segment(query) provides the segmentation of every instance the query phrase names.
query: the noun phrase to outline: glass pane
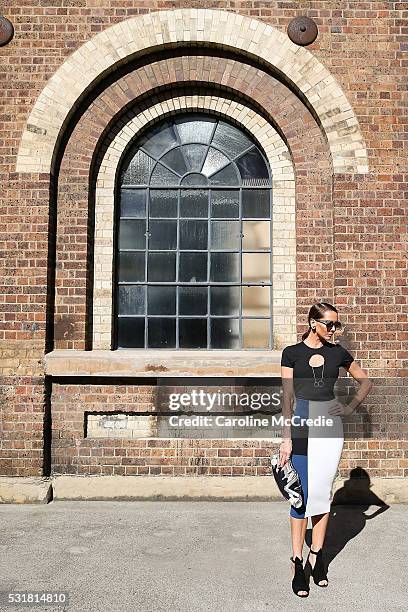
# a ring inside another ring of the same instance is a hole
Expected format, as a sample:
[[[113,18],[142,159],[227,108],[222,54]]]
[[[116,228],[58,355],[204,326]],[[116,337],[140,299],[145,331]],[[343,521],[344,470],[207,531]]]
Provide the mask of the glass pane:
[[[158,221],[152,220],[149,224],[149,230],[150,234],[149,239],[149,249],[153,250],[156,249],[175,249],[177,245],[177,220],[162,220]]]
[[[243,189],[242,192],[242,218],[270,218],[270,195],[269,190]]]
[[[136,282],[145,280],[145,252],[121,252],[119,255],[119,265],[118,278],[119,282]]]
[[[156,158],[160,156],[168,149],[176,145],[177,141],[176,135],[173,126],[168,123],[165,123],[151,131],[139,141],[140,145],[151,155]]]
[[[150,181],[150,185],[178,185],[179,183],[180,177],[163,166],[158,163],[152,173]]]
[[[213,174],[219,170],[224,166],[228,164],[229,160],[224,154],[217,150],[210,147],[203,166],[202,171],[203,175],[209,176]]]
[[[203,145],[199,144],[192,144],[183,146],[183,153],[190,167],[190,170],[194,172],[200,172],[201,170],[204,158],[207,152],[207,147]]]
[[[179,282],[203,282],[207,281],[207,252],[201,253],[181,252],[179,256]]]
[[[118,297],[118,313],[122,315],[137,315],[144,314],[145,310],[145,286],[139,285],[132,285],[128,286],[119,286]]]
[[[257,149],[255,148],[238,159],[236,163],[239,169],[242,179],[268,179],[269,177],[268,171],[265,162]],[[254,186],[258,183],[254,182]]]
[[[191,190],[184,189],[180,191],[180,217],[208,217],[208,190],[191,189]]]
[[[185,143],[196,142],[209,143],[214,128],[214,124],[216,120],[208,117],[201,117],[197,120],[190,118],[177,119],[176,123],[181,142]]]
[[[211,319],[210,323],[211,335],[210,348],[233,349],[239,348],[239,323],[238,319],[231,319],[222,318],[218,319]]]
[[[218,172],[212,175],[210,179],[210,183],[216,185],[224,185],[228,186],[239,185],[240,183],[234,164],[230,164]]]
[[[179,344],[180,348],[207,348],[207,319],[179,319]]]
[[[121,189],[120,196],[120,215],[123,217],[129,217],[146,218],[146,190],[134,189]]]
[[[146,238],[145,234],[146,230],[146,220],[120,220],[119,231],[119,249],[145,249],[146,245]]]
[[[270,253],[242,253],[242,282],[251,282],[258,283],[263,281],[268,283],[270,280]]]
[[[270,230],[271,228],[270,221],[243,221],[243,241],[242,246],[243,250],[264,250],[270,248]]]
[[[182,177],[184,178],[180,181],[180,185],[185,186],[206,186],[208,183],[208,178],[203,175],[199,173],[192,173]]]
[[[269,327],[270,323],[269,319],[243,319],[242,322],[243,344],[244,349],[248,348],[269,349]]]
[[[252,141],[239,129],[224,122],[220,121],[215,131],[214,137],[212,142],[218,146],[222,150],[232,159],[253,145]]]
[[[178,190],[159,189],[161,190],[150,190],[149,217],[177,217]]]
[[[242,286],[242,314],[248,316],[270,316],[270,286]]]
[[[182,175],[187,172],[188,168],[181,152],[180,147],[178,147],[173,149],[164,155],[159,161],[163,162],[173,170],[179,174]]]
[[[210,314],[216,315],[239,316],[240,298],[240,287],[229,286],[227,287],[210,287]]]
[[[150,315],[155,314],[174,315],[176,312],[176,287],[174,286],[169,287],[163,286],[147,286],[148,294],[148,306],[147,313]]]
[[[239,190],[211,190],[211,216],[215,218],[239,218]]]
[[[174,282],[176,279],[176,253],[156,252],[148,252],[148,282],[154,282],[165,281]]]
[[[232,249],[239,250],[240,246],[240,221],[211,221],[211,249]]]
[[[152,318],[148,320],[148,347],[153,348],[174,348],[176,345],[176,322],[174,318]]]
[[[187,287],[181,286],[179,289],[179,315],[207,315],[207,287]]]
[[[130,160],[122,173],[121,182],[124,185],[139,185],[148,184],[150,173],[155,162],[152,158],[142,151],[137,150],[135,154],[131,153],[131,157]]]
[[[210,280],[218,282],[226,281],[227,282],[239,282],[239,253],[216,252],[210,254],[211,261],[210,274]]]
[[[180,234],[179,239],[180,249],[185,250],[189,249],[200,250],[207,250],[208,246],[208,226],[207,221],[193,220],[180,220]]]
[[[145,319],[143,317],[123,318],[119,317],[118,320],[118,348],[144,348]]]

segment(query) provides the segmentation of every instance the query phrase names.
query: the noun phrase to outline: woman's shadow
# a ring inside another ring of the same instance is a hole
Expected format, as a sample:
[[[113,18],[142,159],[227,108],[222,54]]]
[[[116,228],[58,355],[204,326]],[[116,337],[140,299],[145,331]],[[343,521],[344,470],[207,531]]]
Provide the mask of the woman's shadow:
[[[350,471],[349,479],[335,493],[332,500],[328,525],[323,550],[327,567],[337,555],[341,552],[348,542],[359,534],[365,526],[367,521],[376,517],[391,507],[370,490],[370,478],[367,472],[360,466]],[[306,532],[306,540],[309,547],[311,546],[311,528]],[[379,506],[375,513],[365,514],[371,505]]]

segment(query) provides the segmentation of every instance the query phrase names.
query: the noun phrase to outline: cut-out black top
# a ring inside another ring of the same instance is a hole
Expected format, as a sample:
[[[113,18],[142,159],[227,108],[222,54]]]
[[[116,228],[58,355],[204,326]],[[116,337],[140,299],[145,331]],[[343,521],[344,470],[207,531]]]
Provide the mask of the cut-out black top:
[[[282,352],[281,361],[281,365],[293,368],[293,374],[294,394],[296,398],[316,400],[329,400],[334,399],[334,386],[339,374],[339,367],[347,367],[354,361],[354,357],[341,345],[324,342],[323,346],[318,348],[311,348],[302,341],[299,343],[285,347]],[[312,367],[309,362],[310,358],[315,355],[323,356],[324,362],[322,365]]]

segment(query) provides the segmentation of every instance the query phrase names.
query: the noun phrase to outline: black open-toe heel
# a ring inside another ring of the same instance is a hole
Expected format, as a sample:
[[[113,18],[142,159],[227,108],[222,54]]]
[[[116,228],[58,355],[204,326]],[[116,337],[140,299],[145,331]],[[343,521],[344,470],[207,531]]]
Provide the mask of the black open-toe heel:
[[[313,568],[312,567],[309,560],[309,556],[308,554],[307,562],[310,567],[311,574],[316,585],[322,587],[328,587],[328,580],[326,571],[323,560],[323,555],[321,547],[316,553],[311,547],[309,553],[316,555],[316,559],[315,564]],[[322,580],[326,581],[326,584],[319,584]]]
[[[295,565],[295,572],[294,576],[292,580],[292,587],[293,591],[297,596],[302,597],[307,597],[309,594],[309,586],[305,576],[303,565],[303,560],[297,557],[296,556],[294,560],[292,556],[290,559]],[[304,591],[308,593],[305,595],[300,595],[299,592]]]

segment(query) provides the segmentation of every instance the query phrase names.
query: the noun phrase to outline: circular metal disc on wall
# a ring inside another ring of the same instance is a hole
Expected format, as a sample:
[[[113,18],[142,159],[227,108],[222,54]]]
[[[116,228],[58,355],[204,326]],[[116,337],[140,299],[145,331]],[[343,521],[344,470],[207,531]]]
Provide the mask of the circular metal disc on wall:
[[[287,33],[292,42],[298,45],[305,46],[313,43],[317,36],[318,30],[316,23],[311,18],[304,16],[300,16],[291,20],[287,28]]]
[[[14,33],[14,28],[12,23],[8,19],[3,16],[0,16],[0,46],[3,46],[9,43],[13,37]]]

